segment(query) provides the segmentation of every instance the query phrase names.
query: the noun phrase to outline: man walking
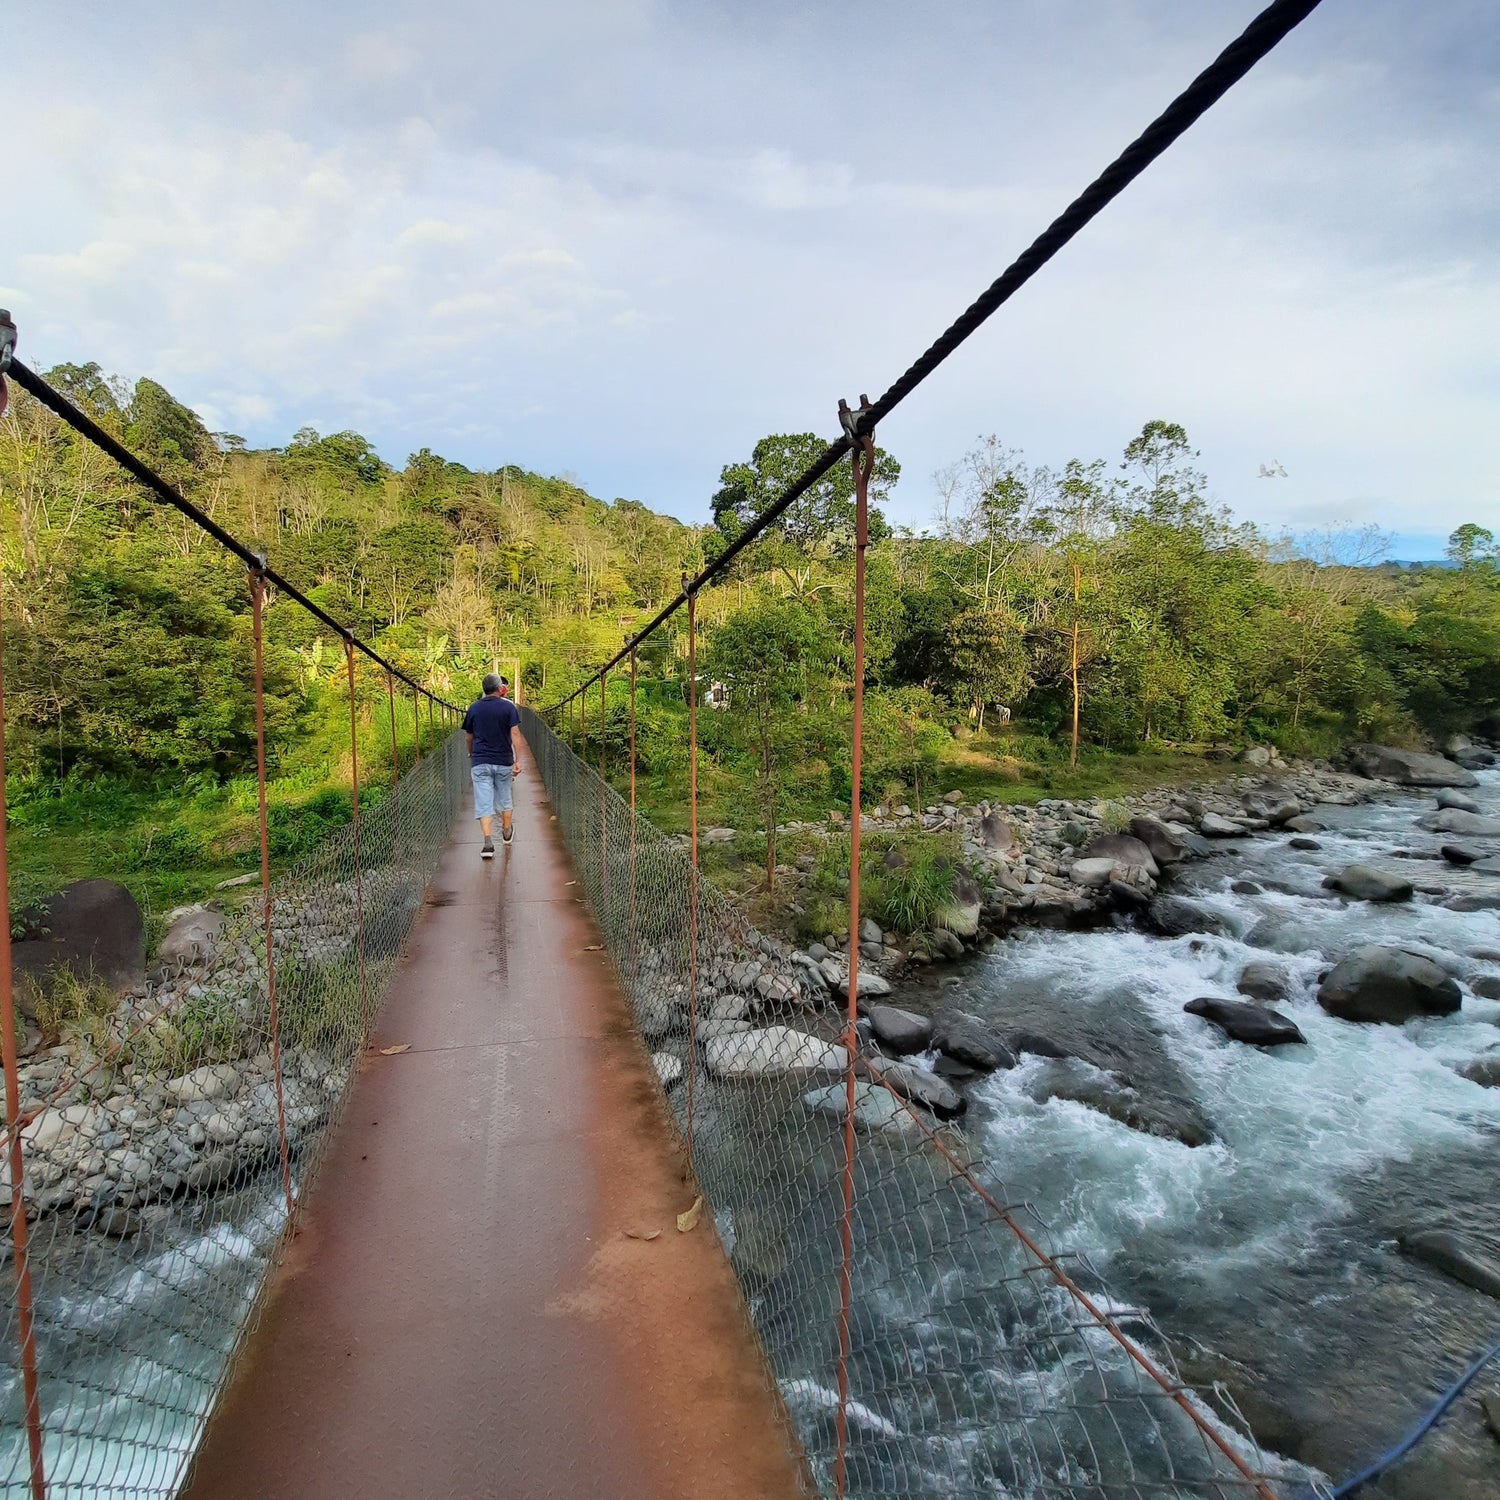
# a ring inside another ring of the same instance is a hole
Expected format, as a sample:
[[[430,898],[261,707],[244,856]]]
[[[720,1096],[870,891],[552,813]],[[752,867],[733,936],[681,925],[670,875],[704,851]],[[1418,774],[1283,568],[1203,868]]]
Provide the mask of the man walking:
[[[501,814],[503,843],[510,844],[513,836],[512,779],[521,772],[520,753],[519,710],[504,694],[509,686],[505,678],[491,672],[483,678],[483,697],[470,706],[462,726],[468,738],[476,816],[483,836],[481,858],[492,859],[495,851],[492,836],[493,815],[498,806]]]

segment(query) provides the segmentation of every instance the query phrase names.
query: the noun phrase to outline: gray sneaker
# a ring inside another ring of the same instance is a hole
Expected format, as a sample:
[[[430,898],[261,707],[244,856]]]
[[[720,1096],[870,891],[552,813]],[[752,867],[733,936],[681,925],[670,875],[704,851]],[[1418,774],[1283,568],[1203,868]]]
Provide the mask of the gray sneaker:
[[[486,859],[493,859],[495,854],[495,847],[492,839],[487,837],[483,843],[481,851],[481,858]]]

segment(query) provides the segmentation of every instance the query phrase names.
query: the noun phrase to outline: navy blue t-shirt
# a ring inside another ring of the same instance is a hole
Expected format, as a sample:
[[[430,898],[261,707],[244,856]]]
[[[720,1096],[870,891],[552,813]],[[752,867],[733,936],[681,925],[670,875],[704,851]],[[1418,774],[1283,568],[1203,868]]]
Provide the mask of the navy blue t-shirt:
[[[520,723],[518,709],[508,698],[484,697],[474,703],[468,711],[462,729],[473,735],[472,764],[512,765],[514,760],[511,730]]]

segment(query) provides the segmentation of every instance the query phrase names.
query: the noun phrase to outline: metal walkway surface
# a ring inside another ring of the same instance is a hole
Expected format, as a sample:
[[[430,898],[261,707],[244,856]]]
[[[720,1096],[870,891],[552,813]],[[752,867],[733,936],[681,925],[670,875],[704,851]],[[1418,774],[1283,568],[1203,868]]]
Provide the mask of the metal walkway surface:
[[[482,863],[473,820],[461,821],[434,880],[329,1155],[306,1200],[302,1229],[273,1274],[263,1317],[202,1446],[187,1493],[196,1500],[475,1497],[791,1497],[799,1488],[733,1279],[707,1215],[693,1232],[678,1233],[674,1218],[692,1200],[651,1068],[584,907],[544,795],[529,767],[517,784],[516,842]]]

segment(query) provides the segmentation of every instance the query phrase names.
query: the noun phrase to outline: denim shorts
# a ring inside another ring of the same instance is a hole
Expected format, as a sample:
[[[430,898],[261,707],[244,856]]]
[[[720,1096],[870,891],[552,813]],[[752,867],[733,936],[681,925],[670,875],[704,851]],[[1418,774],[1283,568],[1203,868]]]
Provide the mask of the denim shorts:
[[[496,810],[507,811],[512,808],[512,784],[514,769],[513,765],[473,764],[471,768],[471,777],[474,789],[475,818],[484,818],[492,816]]]

